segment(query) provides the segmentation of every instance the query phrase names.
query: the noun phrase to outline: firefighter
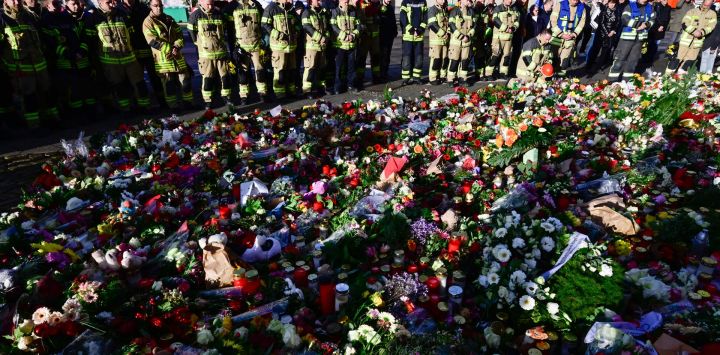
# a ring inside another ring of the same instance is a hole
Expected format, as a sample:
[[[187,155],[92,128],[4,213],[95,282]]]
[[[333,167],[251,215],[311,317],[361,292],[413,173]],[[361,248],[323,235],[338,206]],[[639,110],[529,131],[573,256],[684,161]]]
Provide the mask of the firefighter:
[[[553,51],[550,44],[552,37],[550,30],[546,29],[539,33],[536,37],[530,39],[524,43],[516,72],[517,78],[529,82],[540,82],[546,79],[540,69],[546,64],[552,64],[553,58]]]
[[[232,82],[230,62],[227,43],[226,20],[219,9],[214,6],[214,0],[199,0],[199,6],[191,13],[187,26],[192,39],[198,47],[198,66],[202,79],[201,93],[207,110],[211,107],[213,93],[216,81],[219,79],[221,89],[220,93],[226,105],[232,108],[232,103],[230,99]]]
[[[492,54],[487,66],[485,74],[496,79],[507,79],[512,53],[512,40],[513,34],[519,27],[520,14],[515,9],[512,5],[513,0],[503,0],[503,3],[494,8],[492,21],[493,25],[492,44],[491,46]],[[499,76],[494,70],[499,67]]]
[[[666,74],[671,74],[676,71],[680,74],[685,74],[694,64],[703,46],[704,40],[715,28],[717,21],[717,14],[709,8],[713,5],[713,0],[704,0],[700,8],[694,8],[688,11],[683,19],[682,31],[679,41],[679,47],[676,56],[668,64],[666,70]]]
[[[362,30],[357,49],[357,68],[357,83],[356,88],[363,89],[364,78],[368,53],[370,56],[372,79],[372,83],[376,84],[380,82],[380,27],[379,16],[381,7],[378,0],[371,0],[368,2],[363,1],[357,8]]]
[[[49,121],[56,119],[56,111],[49,111],[46,99],[50,86],[47,64],[40,46],[40,39],[36,17],[28,12],[17,0],[4,0],[4,4],[0,24],[0,57],[11,82],[3,82],[1,86],[12,85],[13,92],[22,97],[22,105],[21,109],[26,125],[30,128],[38,128],[40,124],[40,110]]]
[[[391,0],[382,0],[382,5],[380,9],[379,20],[379,26],[381,35],[379,40],[380,50],[380,81],[383,82],[388,80],[388,72],[391,54],[394,41],[398,33],[395,13],[394,8],[394,2]]]
[[[99,61],[102,74],[110,87],[111,93],[115,95],[120,110],[127,112],[130,108],[130,101],[134,92],[137,104],[140,109],[147,109],[150,103],[141,65],[137,60],[132,45],[130,35],[133,29],[126,14],[116,7],[116,3],[112,0],[97,0],[98,10],[86,15],[86,22],[85,33],[91,37],[88,42],[91,52]]]
[[[41,20],[43,9],[40,3],[40,1],[36,0],[23,0],[23,5],[28,13],[34,17],[36,21],[37,21]]]
[[[160,104],[164,103],[163,88],[161,80],[156,71],[152,53],[143,33],[143,25],[145,20],[150,13],[149,6],[139,0],[122,0],[121,7],[129,17],[130,25],[132,26],[131,41],[137,60],[147,74],[155,96]]]
[[[471,48],[476,28],[474,21],[475,19],[475,10],[472,0],[461,0],[461,6],[454,8],[450,14],[449,27],[451,34],[448,53],[449,61],[447,80],[449,86],[455,86],[459,84],[455,79],[459,76],[466,84],[469,79],[469,65],[471,57]]]
[[[144,38],[151,49],[154,61],[154,70],[160,77],[163,88],[163,96],[168,106],[172,109],[177,109],[182,101],[185,109],[192,108],[193,95],[192,90],[192,71],[188,66],[181,52],[184,42],[182,31],[174,19],[163,12],[162,0],[150,0],[150,13],[143,23]]]
[[[306,36],[306,44],[304,60],[304,68],[302,84],[303,93],[309,98],[314,98],[313,91],[319,92],[321,84],[324,91],[324,77],[321,73],[325,67],[325,51],[330,41],[330,19],[327,10],[321,6],[321,0],[310,0],[309,5],[302,14],[302,23]]]
[[[421,79],[423,64],[423,38],[426,27],[427,7],[425,0],[403,0],[401,5],[400,14],[400,25],[402,32],[402,77],[405,85],[416,83],[421,83]]]
[[[46,33],[50,39],[50,46],[48,50],[55,54],[52,77],[57,86],[55,89],[58,93],[57,99],[71,118],[86,119],[90,108],[94,108],[95,101],[90,94],[90,71],[89,48],[82,35],[83,29],[79,20],[82,16],[80,5],[77,0],[68,0],[64,11],[59,0],[46,1],[46,10],[42,15]]]
[[[339,0],[338,7],[331,11],[331,26],[334,38],[334,46],[336,51],[335,66],[334,94],[340,93],[344,84],[341,73],[344,66],[346,68],[348,91],[355,93],[359,91],[354,87],[357,72],[355,64],[356,56],[356,45],[360,31],[360,24],[355,7],[350,6],[347,0]]]
[[[296,88],[295,81],[297,69],[295,53],[299,32],[299,20],[296,18],[291,0],[278,0],[269,5],[265,10],[263,16],[263,27],[270,37],[270,46],[272,53],[273,81],[273,90],[277,98],[281,99],[287,96],[294,96]]]
[[[559,76],[565,76],[567,71],[570,67],[574,58],[576,40],[585,27],[586,18],[585,13],[585,5],[578,0],[562,0],[559,5],[555,7],[551,15],[550,21],[553,37],[551,42],[554,48],[558,63],[557,67]]]
[[[494,0],[476,0],[475,5],[476,27],[472,51],[475,73],[478,81],[482,81],[486,80],[485,73],[486,63],[491,53],[490,46],[492,39],[492,15]]]
[[[642,55],[642,50],[647,41],[649,28],[652,26],[655,16],[652,5],[646,0],[636,0],[628,3],[623,12],[621,18],[621,22],[622,30],[619,42],[616,48],[615,53],[614,61],[609,73],[609,79],[615,81],[619,81],[623,79],[631,79],[634,75],[637,64]]]
[[[237,0],[227,10],[229,18],[235,24],[230,28],[233,30],[235,39],[233,53],[238,71],[239,95],[243,104],[245,103],[250,93],[250,85],[251,67],[255,72],[255,82],[258,94],[263,101],[268,101],[267,92],[266,75],[266,70],[261,59],[261,53],[264,49],[262,46],[262,21],[263,9],[261,4],[256,0]]]
[[[449,19],[449,15],[446,3],[446,0],[435,0],[434,6],[430,7],[428,11],[429,47],[430,66],[429,71],[429,80],[432,85],[439,85],[442,79],[447,78],[447,70],[449,62],[448,51],[448,47],[450,36]]]

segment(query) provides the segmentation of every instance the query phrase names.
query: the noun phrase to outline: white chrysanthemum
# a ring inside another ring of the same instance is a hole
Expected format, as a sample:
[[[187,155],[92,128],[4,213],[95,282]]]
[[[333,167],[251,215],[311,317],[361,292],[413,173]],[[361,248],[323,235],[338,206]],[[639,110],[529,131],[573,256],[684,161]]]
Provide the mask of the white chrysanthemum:
[[[525,247],[525,245],[526,245],[524,240],[520,238],[514,238],[512,242],[512,247],[516,249],[519,249]]]
[[[45,307],[40,307],[42,308],[39,308],[33,313],[32,318],[33,322],[37,325],[39,325],[45,323],[49,320],[50,314],[50,313],[49,309]]]
[[[548,222],[543,222],[542,221],[541,226],[546,232],[551,233],[555,231],[555,227],[552,223]]]
[[[600,270],[599,275],[603,277],[611,277],[613,274],[613,270],[611,266],[607,264],[602,264]]]
[[[558,304],[554,302],[549,302],[547,305],[547,309],[548,313],[552,315],[556,315],[559,311],[559,304]]]
[[[494,233],[495,237],[499,238],[503,238],[505,237],[507,233],[507,229],[505,228],[498,228]]]
[[[493,255],[497,261],[503,263],[507,262],[510,258],[511,257],[511,253],[510,251],[505,244],[499,244],[493,248]]]
[[[530,296],[526,295],[525,295],[520,298],[519,302],[520,306],[523,310],[529,311],[535,308],[536,303],[535,299]]]
[[[541,245],[543,250],[547,252],[548,252],[552,251],[555,247],[555,243],[553,239],[547,236],[541,239]]]
[[[496,273],[490,273],[487,277],[487,283],[491,285],[493,284],[497,284],[499,282],[500,278],[498,274]]]

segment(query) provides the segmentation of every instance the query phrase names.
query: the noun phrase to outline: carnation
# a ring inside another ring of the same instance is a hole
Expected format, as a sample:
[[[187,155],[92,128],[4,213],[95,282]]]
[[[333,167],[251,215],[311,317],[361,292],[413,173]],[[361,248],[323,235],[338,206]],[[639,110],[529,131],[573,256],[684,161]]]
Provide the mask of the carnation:
[[[543,222],[542,221],[541,226],[546,232],[551,233],[555,231],[555,227],[552,223],[548,222]]]
[[[511,252],[506,248],[508,247],[504,244],[500,244],[496,246],[495,246],[492,251],[493,255],[499,262],[503,263],[507,262],[510,258],[511,256]]]
[[[523,239],[519,238],[514,238],[512,242],[512,246],[513,248],[518,249],[525,247],[525,242]]]
[[[559,311],[559,306],[557,303],[553,302],[549,302],[546,307],[549,314],[554,315],[556,315]]]
[[[495,237],[499,238],[503,238],[505,237],[507,233],[507,229],[505,228],[498,228],[494,233]]]
[[[514,284],[520,284],[524,283],[526,279],[526,275],[523,271],[519,270],[516,270],[511,274],[510,279]]]
[[[547,252],[548,252],[552,251],[555,247],[555,243],[553,239],[547,236],[541,239],[541,245],[543,250]]]
[[[530,296],[526,295],[525,295],[520,298],[519,302],[520,306],[523,310],[529,311],[535,308],[536,303],[535,299]]]

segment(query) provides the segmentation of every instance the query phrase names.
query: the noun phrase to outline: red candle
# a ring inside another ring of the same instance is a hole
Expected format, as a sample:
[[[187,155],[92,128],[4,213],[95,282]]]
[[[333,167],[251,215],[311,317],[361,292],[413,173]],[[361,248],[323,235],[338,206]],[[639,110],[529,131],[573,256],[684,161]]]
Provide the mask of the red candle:
[[[300,267],[294,270],[293,276],[295,284],[298,287],[303,287],[301,288],[307,287],[308,283],[308,273],[304,268]]]
[[[243,290],[242,288],[243,293],[247,296],[252,296],[256,294],[260,287],[260,282],[257,270],[249,270],[245,275],[245,284]]]
[[[232,185],[232,195],[236,202],[239,202],[240,200],[240,184],[238,183],[236,183]]]
[[[219,207],[219,215],[221,219],[226,219],[224,220],[230,219],[231,215],[231,211],[229,207],[227,205],[223,205]]]
[[[434,276],[430,276],[432,277],[429,277],[426,283],[427,286],[430,294],[435,295],[439,293],[441,284],[437,277]]]
[[[335,285],[329,282],[325,281],[319,285],[319,293],[321,313],[326,316],[331,314],[334,312],[335,300]]]
[[[418,271],[418,267],[413,264],[412,264],[408,266],[407,271],[410,273],[417,273]]]

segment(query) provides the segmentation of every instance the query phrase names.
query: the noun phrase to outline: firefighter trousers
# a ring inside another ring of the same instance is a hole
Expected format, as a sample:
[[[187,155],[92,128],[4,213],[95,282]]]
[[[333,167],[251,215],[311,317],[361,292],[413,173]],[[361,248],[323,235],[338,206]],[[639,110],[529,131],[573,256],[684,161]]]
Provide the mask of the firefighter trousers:
[[[165,99],[168,106],[172,109],[180,107],[180,101],[191,105],[193,100],[192,85],[192,72],[188,67],[188,70],[180,72],[176,72],[160,73],[159,75],[162,83]]]
[[[284,98],[288,95],[295,95],[296,88],[295,77],[297,67],[296,64],[296,52],[284,52],[274,51],[272,54],[273,80],[273,91],[278,99]]]
[[[380,76],[380,46],[379,37],[375,37],[373,38],[366,35],[362,37],[358,45],[356,59],[356,77],[359,84],[363,83],[365,74],[367,57],[370,56],[372,79],[376,82]]]
[[[143,70],[137,59],[131,62],[124,64],[115,64],[103,63],[103,70],[105,77],[111,88],[113,93],[116,97],[120,109],[124,111],[129,110],[133,92],[138,106],[144,108],[150,105],[147,86],[144,80]]]
[[[449,61],[448,52],[448,46],[444,45],[431,45],[429,49],[430,64],[429,73],[429,80],[433,81],[446,78],[447,77],[447,73]]]
[[[676,57],[669,62],[666,70],[666,74],[672,74],[678,70],[689,71],[691,67],[695,64],[699,55],[702,49],[697,47],[692,47],[684,45],[680,45],[678,49]]]
[[[54,76],[55,83],[63,83],[63,86],[57,88],[60,97],[59,99],[61,107],[66,109],[72,113],[73,117],[80,115],[83,107],[88,108],[95,106],[96,100],[93,94],[92,82],[90,76],[90,72],[89,68],[73,68],[69,69],[57,69]]]
[[[41,113],[44,118],[51,120],[58,118],[58,114],[57,107],[51,103],[49,98],[50,82],[49,75],[47,69],[35,71],[18,72],[11,74],[12,86],[13,92],[21,97],[22,103],[21,111],[28,127],[33,128],[40,126]]]
[[[633,77],[639,60],[642,56],[641,50],[643,42],[638,40],[630,40],[620,39],[620,40],[615,51],[614,61],[608,76],[611,81],[619,81],[623,79],[629,80]]]
[[[411,78],[420,79],[422,74],[423,62],[423,51],[424,41],[402,41],[402,79],[406,80]]]
[[[202,77],[202,84],[201,91],[202,97],[205,103],[210,104],[212,101],[213,92],[216,90],[215,85],[217,80],[219,79],[221,88],[220,91],[221,96],[227,100],[230,98],[231,92],[231,75],[229,67],[229,61],[226,59],[218,59],[198,58],[198,65],[199,71]]]
[[[255,81],[258,94],[262,95],[266,95],[267,91],[265,73],[265,69],[261,60],[259,51],[255,51],[251,52],[245,52],[240,56],[238,64],[239,97],[246,98],[249,96],[250,88],[249,84],[251,75],[251,69],[254,69],[255,75]]]
[[[486,47],[484,41],[477,41],[473,47],[473,53],[474,69],[478,78],[485,76],[485,71],[487,58],[490,53],[486,53]]]
[[[574,38],[573,40],[563,40],[557,45],[553,45],[554,54],[553,58],[556,58],[556,62],[554,66],[559,69],[558,74],[562,76],[566,75],[567,70],[571,67],[573,59],[573,55],[575,54],[575,46],[576,42]]]
[[[355,49],[345,50],[347,49],[336,48],[335,67],[335,73],[334,88],[336,92],[341,92],[345,83],[349,86],[354,87],[356,76],[356,69],[355,65],[356,57],[356,53]],[[347,74],[347,82],[343,82],[342,73],[343,66]]]
[[[394,38],[383,38],[380,42],[380,79],[388,79],[388,73],[391,54],[394,41]]]
[[[493,36],[491,46],[492,50],[492,54],[485,71],[485,74],[489,76],[494,75],[495,69],[499,66],[499,73],[506,76],[509,72],[509,68],[512,58],[512,39],[501,39],[497,36]]]
[[[144,69],[147,74],[148,78],[154,94],[158,101],[162,101],[163,99],[164,91],[161,78],[156,69],[153,57],[151,55],[143,56],[138,55],[137,59],[140,64]]]
[[[463,80],[469,80],[469,67],[471,56],[471,47],[469,46],[462,47],[457,45],[450,45],[448,52],[449,64],[447,72],[447,82],[453,82],[459,76]]]
[[[324,77],[322,72],[325,67],[325,54],[321,51],[307,48],[303,60],[304,68],[302,82],[302,91],[305,93],[309,93],[313,90],[325,85]]]

